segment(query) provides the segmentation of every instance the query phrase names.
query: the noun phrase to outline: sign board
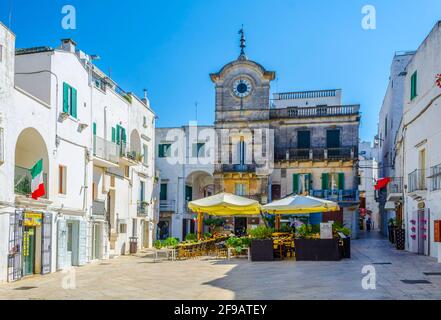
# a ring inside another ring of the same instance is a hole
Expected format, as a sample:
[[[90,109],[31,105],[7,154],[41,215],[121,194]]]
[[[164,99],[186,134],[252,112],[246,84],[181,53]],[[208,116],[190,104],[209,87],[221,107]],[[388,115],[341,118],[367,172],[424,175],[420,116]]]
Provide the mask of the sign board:
[[[41,226],[42,222],[42,214],[40,213],[25,212],[24,214],[23,225],[27,227],[30,227]]]
[[[420,209],[420,210],[425,208],[425,202],[419,202],[418,205],[418,209]]]
[[[435,220],[434,223],[434,242],[441,242],[441,220]]]
[[[332,224],[333,223],[321,223],[320,226],[320,239],[333,239]]]

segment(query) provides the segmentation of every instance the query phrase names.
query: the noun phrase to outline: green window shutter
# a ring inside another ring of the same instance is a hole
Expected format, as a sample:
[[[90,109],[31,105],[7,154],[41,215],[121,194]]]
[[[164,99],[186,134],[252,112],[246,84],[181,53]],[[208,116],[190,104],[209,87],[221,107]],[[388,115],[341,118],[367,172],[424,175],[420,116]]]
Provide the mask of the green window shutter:
[[[160,158],[163,158],[164,156],[164,146],[163,144],[159,144],[158,149],[158,154]]]
[[[121,127],[120,125],[116,125],[116,140],[117,144],[119,144],[121,140]]]
[[[327,173],[322,173],[322,190],[328,190],[329,188],[329,174]]]
[[[299,174],[293,174],[293,192],[294,194],[298,194],[299,190]]]
[[[97,125],[94,121],[93,126],[93,135],[96,135],[97,133]]]
[[[121,128],[121,132],[122,136],[121,139],[123,143],[126,143],[127,139],[126,141],[126,130],[125,128]]]
[[[112,129],[112,142],[116,142],[116,130],[113,126]]]
[[[340,190],[344,190],[345,188],[345,174],[343,173],[339,173],[338,176],[338,189]]]
[[[73,88],[71,88],[71,95],[72,93],[71,100],[71,113],[70,113],[72,117],[77,118],[77,90]]]
[[[161,184],[160,191],[160,200],[167,200],[167,184]]]
[[[63,111],[64,113],[68,113],[69,111],[69,85],[65,83],[63,83]]]
[[[417,71],[415,71],[411,77],[411,100],[413,100],[417,95]]]

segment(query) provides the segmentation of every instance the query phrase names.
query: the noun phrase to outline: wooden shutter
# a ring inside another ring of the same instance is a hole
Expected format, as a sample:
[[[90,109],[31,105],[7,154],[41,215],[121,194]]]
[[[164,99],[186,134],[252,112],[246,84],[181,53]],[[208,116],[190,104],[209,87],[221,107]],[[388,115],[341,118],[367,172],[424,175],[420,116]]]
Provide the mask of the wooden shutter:
[[[293,192],[294,194],[298,194],[299,190],[299,174],[293,174]]]
[[[94,121],[93,126],[93,135],[96,135],[97,133],[97,125]]]
[[[71,88],[71,95],[72,93],[71,102],[71,116],[75,118],[77,118],[77,90],[73,88]]]
[[[57,225],[57,270],[63,270],[66,268],[67,250],[67,224],[65,220],[58,220]]]
[[[329,174],[327,173],[322,173],[322,190],[328,190],[329,188]]]
[[[344,173],[339,173],[338,176],[338,189],[340,190],[344,190],[345,188],[345,177]]]
[[[63,112],[65,113],[69,113],[69,85],[65,83],[63,83]]]

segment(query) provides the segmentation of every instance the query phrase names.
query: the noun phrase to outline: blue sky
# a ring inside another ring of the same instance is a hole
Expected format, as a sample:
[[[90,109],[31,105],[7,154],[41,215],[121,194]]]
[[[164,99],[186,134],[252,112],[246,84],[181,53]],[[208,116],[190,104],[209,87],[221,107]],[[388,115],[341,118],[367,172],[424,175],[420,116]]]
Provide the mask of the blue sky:
[[[239,51],[238,29],[244,24],[247,41],[246,56],[278,74],[272,86],[272,92],[338,88],[342,88],[345,104],[360,103],[362,108],[361,138],[371,140],[376,131],[378,113],[387,85],[391,60],[395,51],[416,49],[430,31],[437,20],[441,19],[441,1],[437,0],[321,0],[179,0],[162,1],[138,0],[72,0],[68,2],[63,0],[2,0],[0,4],[0,20],[8,25],[9,9],[12,3],[12,30],[17,34],[17,48],[36,46],[58,46],[59,39],[69,37],[77,41],[79,48],[88,53],[102,56],[97,65],[108,73],[126,90],[142,95],[143,88],[147,88],[152,105],[159,117],[158,126],[178,126],[196,118],[195,102],[198,101],[198,121],[203,124],[212,124],[214,117],[214,88],[209,78],[209,73],[218,71],[224,64],[237,58]],[[77,11],[77,30],[65,30],[61,28],[61,8],[68,3],[74,5]],[[374,5],[377,12],[377,29],[367,31],[361,28],[362,8],[366,4]]]

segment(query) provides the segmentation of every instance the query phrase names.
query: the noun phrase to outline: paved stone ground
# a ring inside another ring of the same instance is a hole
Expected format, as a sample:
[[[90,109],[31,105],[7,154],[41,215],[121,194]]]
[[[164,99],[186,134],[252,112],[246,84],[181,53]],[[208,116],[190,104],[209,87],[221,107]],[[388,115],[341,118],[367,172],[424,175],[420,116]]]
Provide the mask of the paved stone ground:
[[[213,299],[404,299],[441,299],[441,276],[425,276],[424,272],[441,272],[441,264],[437,264],[433,258],[419,256],[393,249],[386,239],[381,238],[374,232],[362,239],[352,242],[352,259],[339,262],[303,262],[285,261],[266,263],[250,263],[243,259],[223,260],[206,259],[174,262],[166,261],[154,263],[150,257],[122,257],[74,269],[76,278],[76,289],[66,290],[61,286],[67,275],[63,273],[32,277],[12,284],[0,285],[0,299],[178,299],[182,300]],[[374,265],[377,277],[376,290],[362,290],[362,267],[376,263],[391,263],[387,264]],[[430,284],[405,284],[400,280],[429,280]]]

